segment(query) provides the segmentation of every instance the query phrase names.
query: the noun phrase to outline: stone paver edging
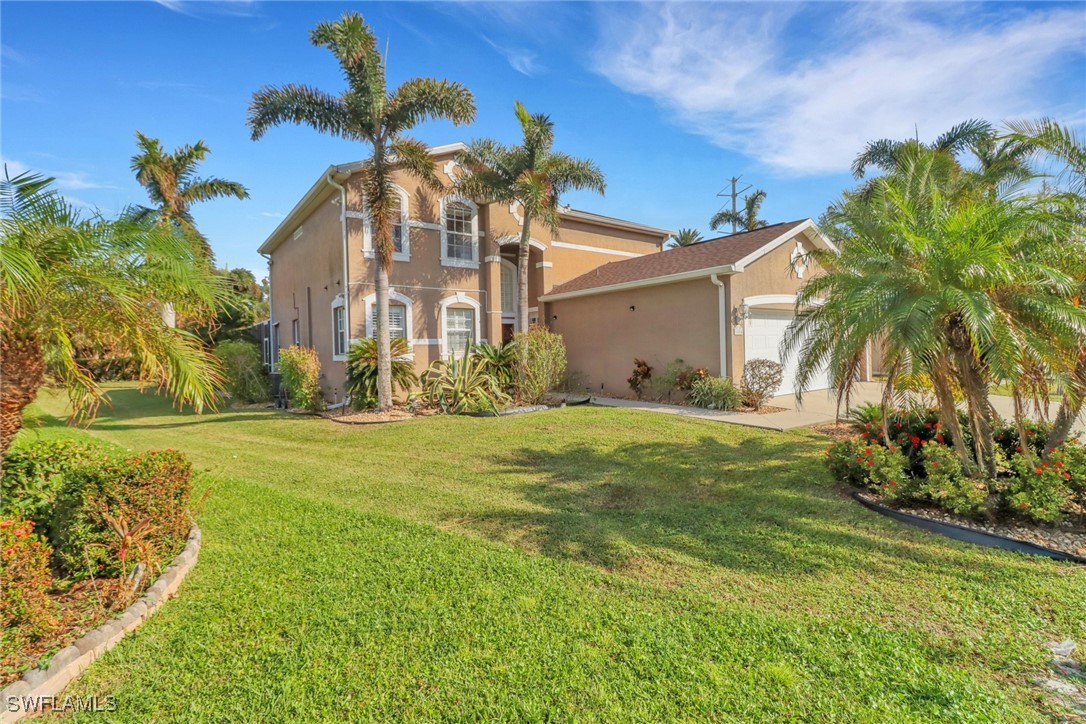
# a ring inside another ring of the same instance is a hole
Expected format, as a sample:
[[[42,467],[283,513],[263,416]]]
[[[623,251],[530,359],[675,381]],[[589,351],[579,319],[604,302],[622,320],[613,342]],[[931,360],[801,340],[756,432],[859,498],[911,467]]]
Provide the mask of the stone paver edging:
[[[129,632],[137,628],[167,600],[175,595],[184,578],[197,561],[202,539],[200,528],[194,523],[188,535],[185,548],[146,591],[142,597],[117,616],[89,632],[69,646],[62,649],[53,656],[46,668],[36,668],[25,674],[23,678],[5,687],[0,694],[0,724],[10,724],[36,712],[24,705],[56,697],[95,660],[111,649]]]

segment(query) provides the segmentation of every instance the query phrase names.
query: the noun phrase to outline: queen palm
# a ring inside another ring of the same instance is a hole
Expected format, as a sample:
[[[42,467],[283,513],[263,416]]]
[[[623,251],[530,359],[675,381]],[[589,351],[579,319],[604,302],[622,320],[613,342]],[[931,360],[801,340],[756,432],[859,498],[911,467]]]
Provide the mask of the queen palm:
[[[758,217],[762,205],[767,195],[765,191],[758,189],[753,194],[745,195],[743,208],[738,210],[722,210],[716,213],[710,220],[710,225],[713,230],[718,230],[721,226],[732,225],[732,234],[739,230],[746,232],[767,226],[767,222]]]
[[[22,410],[33,400],[44,381],[47,363],[50,373],[67,390],[76,417],[93,417],[104,392],[77,360],[75,349],[110,349],[129,354],[138,360],[140,379],[166,388],[178,402],[193,405],[198,411],[213,404],[221,379],[217,361],[192,333],[165,326],[158,309],[165,298],[194,319],[208,319],[225,297],[225,288],[207,264],[173,227],[126,214],[115,220],[75,209],[51,187],[52,179],[30,174],[0,180],[0,347],[4,369],[0,379],[0,454],[7,449],[21,425]]]
[[[849,240],[839,254],[815,253],[827,273],[808,282],[798,296],[796,321],[786,335],[785,353],[800,353],[796,382],[801,389],[828,363],[840,394],[846,392],[868,344],[884,339],[888,371],[883,401],[889,401],[897,378],[908,371],[930,375],[940,410],[940,418],[964,464],[994,477],[996,463],[988,389],[991,382],[1009,382],[1019,398],[1022,373],[1042,360],[1049,363],[1059,360],[1064,349],[1080,337],[1086,311],[1073,303],[1077,285],[1071,256],[1052,253],[1069,227],[1064,214],[1052,213],[1051,204],[1006,188],[998,194],[955,194],[961,171],[938,152],[916,147],[898,159],[899,170],[873,181],[867,205],[843,204],[839,222],[850,229]],[[953,391],[957,386],[964,394],[974,447],[967,451],[959,425]]]
[[[559,206],[561,196],[568,191],[586,189],[604,194],[606,184],[602,172],[594,162],[554,151],[554,125],[548,115],[530,113],[518,100],[515,104],[515,114],[522,128],[523,140],[520,145],[507,146],[491,139],[474,140],[457,158],[467,172],[458,181],[458,189],[465,195],[491,202],[520,205],[522,218],[518,252],[518,328],[526,331],[528,323],[528,265],[532,223],[538,219],[557,234],[560,225]]]
[[[255,93],[250,103],[248,124],[254,140],[261,138],[270,127],[283,123],[306,124],[322,132],[369,145],[371,153],[359,172],[364,196],[372,223],[375,251],[375,285],[377,314],[378,406],[385,411],[392,406],[391,360],[388,311],[389,274],[393,261],[392,217],[395,197],[392,187],[392,171],[399,166],[433,190],[443,189],[426,146],[405,134],[426,119],[447,119],[458,125],[472,122],[476,109],[471,92],[461,84],[429,78],[412,78],[391,91],[387,88],[385,63],[377,49],[377,39],[360,14],[347,12],[339,21],[319,23],[310,33],[311,42],[332,52],[341,67],[348,87],[337,96],[305,85],[291,84],[279,87],[264,87]]]
[[[672,248],[678,247],[689,246],[700,243],[704,240],[700,232],[692,228],[682,228],[668,241],[668,246]]]
[[[131,168],[140,184],[145,188],[155,208],[140,207],[135,211],[138,217],[153,216],[176,227],[192,242],[204,259],[212,261],[213,253],[208,241],[196,228],[191,212],[192,204],[225,197],[248,198],[249,192],[242,184],[220,178],[201,178],[196,175],[198,164],[205,160],[211,149],[201,140],[192,145],[184,145],[171,152],[164,150],[160,140],[136,131],[138,152],[131,160]]]

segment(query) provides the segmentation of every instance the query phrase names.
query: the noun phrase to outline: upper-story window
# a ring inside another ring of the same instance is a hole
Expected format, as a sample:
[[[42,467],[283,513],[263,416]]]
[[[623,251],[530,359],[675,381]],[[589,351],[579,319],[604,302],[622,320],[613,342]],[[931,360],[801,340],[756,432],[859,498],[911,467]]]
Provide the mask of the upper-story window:
[[[442,205],[442,263],[447,266],[478,267],[478,219],[476,206],[469,201],[457,199],[445,199]]]
[[[394,185],[391,188],[392,194],[390,200],[390,219],[394,261],[410,261],[410,243],[409,198],[407,192],[401,187]],[[368,213],[368,206],[365,214],[357,212],[348,212],[348,216],[353,215],[364,218],[363,245],[363,251],[366,258],[375,258],[375,242],[373,225]]]

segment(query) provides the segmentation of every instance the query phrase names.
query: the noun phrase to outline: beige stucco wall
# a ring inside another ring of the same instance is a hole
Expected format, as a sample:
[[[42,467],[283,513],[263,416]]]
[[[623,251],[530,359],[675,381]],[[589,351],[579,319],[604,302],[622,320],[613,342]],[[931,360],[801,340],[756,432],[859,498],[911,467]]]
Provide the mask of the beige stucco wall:
[[[662,373],[670,362],[677,358],[694,367],[705,367],[714,375],[720,374],[720,359],[718,325],[718,289],[709,279],[697,280],[556,301],[547,304],[548,324],[565,338],[570,371],[597,394],[627,395],[632,393],[626,382],[633,369],[635,357],[646,360],[657,373]]]
[[[422,372],[441,355],[444,332],[440,311],[444,300],[449,308],[470,308],[471,302],[446,300],[473,300],[478,306],[479,338],[490,341],[501,340],[500,257],[514,260],[520,227],[507,205],[485,204],[478,207],[479,251],[475,269],[441,264],[441,193],[424,187],[408,174],[396,171],[394,181],[408,196],[409,260],[396,260],[390,274],[390,290],[411,300],[411,338],[416,371]],[[343,291],[343,253],[340,222],[340,191],[328,185],[308,217],[302,221],[303,235],[297,239],[289,238],[272,252],[272,316],[279,323],[281,348],[291,344],[291,320],[300,319],[302,343],[316,347],[322,366],[322,385],[328,400],[342,398],[345,383],[344,362],[332,358],[332,304]],[[529,274],[529,306],[538,307],[537,297],[559,284],[606,262],[659,251],[664,239],[647,233],[565,219],[557,234],[541,224],[534,224],[532,236],[546,247],[531,250]],[[368,314],[366,300],[373,295],[375,262],[364,253],[364,220],[350,215],[363,210],[363,199],[357,176],[346,180],[350,316],[351,339],[365,337]],[[450,187],[453,179],[444,172],[449,154],[434,158],[440,180]],[[593,249],[553,246],[553,239]],[[308,287],[310,304],[305,303]]]

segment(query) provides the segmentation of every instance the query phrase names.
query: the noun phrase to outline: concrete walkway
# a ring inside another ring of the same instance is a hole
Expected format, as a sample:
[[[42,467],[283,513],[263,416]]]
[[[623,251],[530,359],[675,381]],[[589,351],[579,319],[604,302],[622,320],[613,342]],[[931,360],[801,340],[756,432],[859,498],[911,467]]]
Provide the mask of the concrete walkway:
[[[835,421],[836,415],[836,399],[833,391],[822,390],[805,393],[801,402],[797,402],[795,394],[777,395],[767,405],[786,409],[779,412],[761,414],[708,410],[696,407],[598,397],[593,397],[592,402],[599,405],[634,409],[781,431]],[[854,387],[852,403],[856,405],[872,402],[881,402],[881,384],[872,382],[859,383]],[[1010,397],[992,395],[990,399],[997,412],[1006,419],[1013,417],[1013,403]],[[1086,411],[1079,420],[1078,431],[1086,431]],[[1055,415],[1056,407],[1054,403],[1050,413]]]

